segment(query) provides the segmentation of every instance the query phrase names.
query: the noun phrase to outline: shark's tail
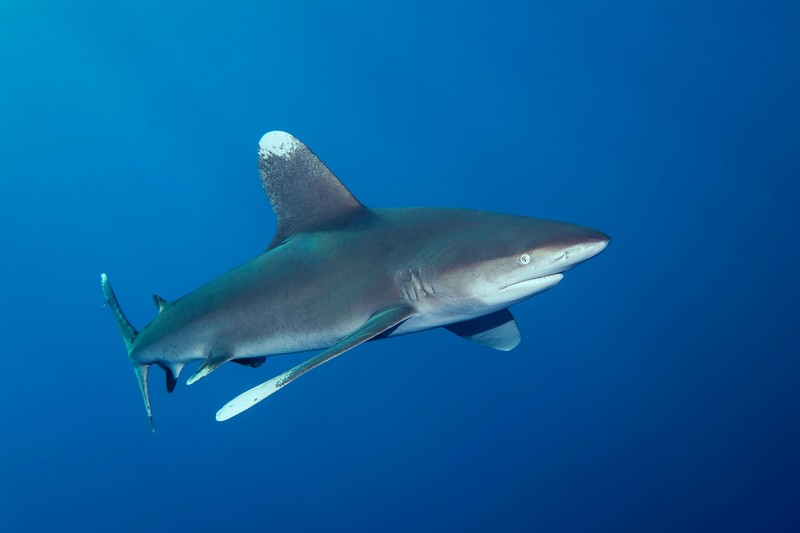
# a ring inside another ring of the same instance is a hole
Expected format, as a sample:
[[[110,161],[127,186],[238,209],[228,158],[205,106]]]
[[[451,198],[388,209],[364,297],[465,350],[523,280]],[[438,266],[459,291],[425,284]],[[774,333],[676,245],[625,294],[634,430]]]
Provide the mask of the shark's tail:
[[[133,344],[138,332],[136,330],[127,319],[121,309],[111,286],[105,273],[101,274],[101,283],[106,304],[110,307],[116,320],[119,329],[122,335],[130,360],[134,368],[143,398],[148,417],[153,435],[155,431],[153,420],[149,396],[148,382],[147,378],[150,365],[139,364],[130,357]]]

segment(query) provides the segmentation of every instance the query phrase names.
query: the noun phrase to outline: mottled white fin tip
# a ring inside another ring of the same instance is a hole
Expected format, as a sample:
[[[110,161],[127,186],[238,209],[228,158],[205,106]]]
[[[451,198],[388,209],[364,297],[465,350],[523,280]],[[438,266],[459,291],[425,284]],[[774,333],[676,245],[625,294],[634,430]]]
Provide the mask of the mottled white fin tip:
[[[271,131],[262,136],[259,142],[259,155],[262,157],[274,156],[281,157],[288,157],[302,145],[300,141],[290,134],[282,131]]]
[[[220,422],[227,420],[237,415],[255,405],[278,390],[283,386],[282,382],[291,371],[289,371],[265,382],[239,395],[227,404],[216,413],[216,420]]]

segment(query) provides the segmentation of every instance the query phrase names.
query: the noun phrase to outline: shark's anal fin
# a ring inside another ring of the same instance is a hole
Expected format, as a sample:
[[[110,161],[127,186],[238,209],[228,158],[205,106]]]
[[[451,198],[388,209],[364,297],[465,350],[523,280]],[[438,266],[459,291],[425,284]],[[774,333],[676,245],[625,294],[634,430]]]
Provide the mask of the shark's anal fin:
[[[345,352],[371,339],[385,331],[406,320],[415,314],[415,310],[411,306],[399,305],[381,310],[370,317],[364,324],[341,339],[335,344],[318,355],[275,377],[264,383],[253,388],[238,396],[218,411],[216,415],[216,421],[223,421],[233,417],[248,409],[307,372]]]
[[[317,231],[349,222],[368,211],[308,147],[290,134],[279,131],[271,131],[263,136],[259,142],[258,167],[263,187],[270,201],[278,222],[276,234],[268,249],[274,248],[294,233]]]
[[[178,380],[177,376],[173,375],[171,369],[165,366],[164,368],[166,375],[166,386],[167,392],[171,394],[174,390],[176,386]]]
[[[208,375],[225,363],[231,360],[234,356],[225,355],[221,356],[209,356],[193,374],[187,379],[187,385],[190,385]]]
[[[176,387],[180,373],[185,364],[181,362],[174,362],[168,365],[161,363],[158,364],[166,374],[166,387],[168,393],[172,393]]]
[[[446,326],[448,330],[464,338],[501,351],[508,351],[516,347],[521,341],[521,336],[513,316],[508,309],[503,309],[494,313],[473,319]]]

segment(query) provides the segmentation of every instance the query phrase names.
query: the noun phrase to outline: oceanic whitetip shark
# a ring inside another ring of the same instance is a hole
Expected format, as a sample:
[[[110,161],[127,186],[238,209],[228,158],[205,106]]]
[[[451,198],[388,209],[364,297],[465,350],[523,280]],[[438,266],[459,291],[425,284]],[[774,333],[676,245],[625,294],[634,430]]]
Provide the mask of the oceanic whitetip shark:
[[[167,390],[171,393],[185,364],[202,362],[186,383],[194,383],[228,361],[258,367],[268,356],[312,350],[325,350],[301,364],[241,394],[219,410],[215,419],[224,421],[244,411],[312,369],[367,341],[443,327],[459,336],[499,350],[509,351],[520,343],[520,333],[508,307],[559,284],[567,270],[603,251],[610,238],[600,231],[567,223],[475,210],[440,208],[371,209],[361,204],[312,151],[290,134],[273,130],[260,139],[258,155],[259,175],[278,221],[276,234],[264,253],[173,302],[154,295],[158,315],[140,331],[135,330],[121,310],[105,273],[101,277],[103,291],[121,332],[142,393],[150,425],[154,432],[147,377],[150,366],[157,365],[166,371]]]

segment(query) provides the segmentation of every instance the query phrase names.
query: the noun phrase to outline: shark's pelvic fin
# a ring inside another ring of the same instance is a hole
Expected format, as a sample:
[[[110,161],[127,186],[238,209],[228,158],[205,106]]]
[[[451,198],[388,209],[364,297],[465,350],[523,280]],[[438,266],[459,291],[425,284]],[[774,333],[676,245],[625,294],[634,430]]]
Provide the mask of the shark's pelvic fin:
[[[216,421],[224,421],[248,409],[307,372],[391,328],[403,322],[415,314],[415,310],[409,306],[403,305],[398,305],[383,310],[376,313],[360,327],[344,337],[331,347],[309,360],[249,390],[235,398],[216,413]]]
[[[141,365],[130,358],[131,350],[137,334],[137,332],[127,319],[121,309],[108,279],[107,275],[104,272],[101,276],[101,284],[106,304],[111,308],[124,341],[131,362],[133,366],[144,402],[151,429],[155,436],[155,431],[152,414],[149,396],[149,391],[147,379],[150,365]]]
[[[226,362],[231,360],[234,356],[227,355],[223,356],[211,356],[206,359],[197,370],[191,375],[187,381],[187,385],[190,385],[208,375]]]
[[[163,298],[157,295],[158,294],[153,294],[152,297],[154,303],[157,309],[159,314],[163,311],[167,304],[167,301]]]
[[[256,357],[252,357],[233,359],[231,362],[250,367],[255,368],[262,366],[265,362],[267,356],[258,356]]]
[[[513,316],[508,309],[503,309],[494,313],[466,321],[446,326],[448,330],[464,338],[501,351],[509,351],[516,347],[521,341],[521,336]]]
[[[286,132],[273,131],[264,135],[259,142],[259,172],[263,187],[270,201],[278,222],[276,234],[268,249],[273,248],[295,233],[321,230],[348,222],[368,211],[350,192],[313,152],[300,141]]]

